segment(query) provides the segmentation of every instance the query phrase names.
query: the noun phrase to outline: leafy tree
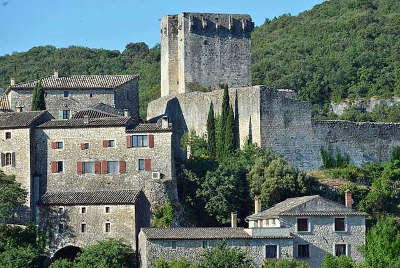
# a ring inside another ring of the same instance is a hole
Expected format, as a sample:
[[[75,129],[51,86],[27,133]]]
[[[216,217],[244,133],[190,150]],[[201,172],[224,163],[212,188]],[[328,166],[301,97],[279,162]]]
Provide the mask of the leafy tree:
[[[271,259],[265,261],[262,267],[265,268],[307,268],[310,266],[304,262],[295,260],[287,259],[281,259],[273,260],[275,259]]]
[[[230,155],[234,152],[235,148],[235,123],[234,114],[232,106],[230,106],[229,113],[226,122],[225,128],[224,145],[224,153],[225,157],[229,156]]]
[[[174,217],[174,209],[171,202],[168,202],[168,203],[155,210],[154,215],[154,217],[152,221],[152,226],[155,227],[171,227],[173,223]]]
[[[40,82],[36,84],[34,89],[33,92],[32,99],[32,103],[31,110],[34,111],[44,110],[46,109],[45,98],[45,92],[41,83],[42,82]]]
[[[367,234],[366,240],[366,244],[362,248],[362,253],[369,267],[398,267],[396,266],[400,261],[400,227],[398,223],[395,218],[391,217],[384,217],[379,219],[376,225],[370,229],[370,230]]]
[[[25,202],[27,193],[21,186],[20,184],[15,181],[15,176],[11,175],[7,175],[2,171],[0,171],[0,190],[1,188],[0,195],[0,222],[5,222],[9,219],[16,213],[18,208],[22,206]]]
[[[9,268],[18,268],[37,267],[41,267],[42,257],[38,250],[30,245],[26,247],[10,247],[6,250],[0,253],[0,267]]]
[[[202,268],[209,268],[207,267],[220,268],[232,267],[243,268],[250,268],[255,266],[249,255],[244,251],[238,248],[231,248],[227,247],[226,243],[222,242],[216,245],[216,247],[204,249],[206,250],[203,253],[199,262],[199,267]]]
[[[100,241],[93,245],[83,248],[81,254],[77,258],[78,267],[88,267],[111,268],[116,268],[127,267],[128,258],[132,252],[130,248],[126,245],[120,241],[111,239]]]
[[[328,253],[325,257],[323,262],[321,268],[354,268],[356,267],[354,262],[350,257],[346,256],[334,257],[332,254]]]
[[[190,151],[190,158],[207,158],[209,154],[208,145],[207,141],[202,138],[198,136],[194,130],[192,130],[188,132],[185,132],[181,139],[181,150],[186,151],[187,151],[189,147]]]
[[[211,102],[208,115],[207,122],[207,133],[209,153],[212,158],[215,158],[216,156],[216,136],[215,123],[215,119],[214,112],[213,103]]]
[[[197,266],[197,265],[189,263],[188,261],[184,259],[174,260],[167,261],[162,258],[161,258],[157,260],[157,261],[153,266],[152,264],[152,268],[196,268]]]
[[[75,263],[69,260],[65,259],[60,259],[55,261],[48,267],[51,268],[78,268],[78,265]]]

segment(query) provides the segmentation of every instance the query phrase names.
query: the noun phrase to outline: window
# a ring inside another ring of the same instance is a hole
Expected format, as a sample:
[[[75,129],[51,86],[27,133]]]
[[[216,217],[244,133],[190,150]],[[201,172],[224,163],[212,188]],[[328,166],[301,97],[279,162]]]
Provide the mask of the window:
[[[86,207],[81,207],[81,214],[85,214],[86,212]]]
[[[81,145],[81,150],[84,150],[89,149],[89,143],[81,143],[80,147]]]
[[[108,140],[108,147],[115,147],[115,140]]]
[[[82,223],[81,226],[81,233],[85,233],[86,231],[86,223]]]
[[[106,222],[105,225],[105,232],[108,233],[110,232],[111,228],[111,224],[108,222]]]
[[[57,171],[58,173],[63,172],[63,161],[57,161]]]
[[[69,96],[69,91],[64,91],[64,98],[68,98]]]
[[[89,96],[90,96],[91,99],[93,96],[93,94],[91,92]]]
[[[58,212],[59,214],[63,214],[64,212],[64,207],[59,207]]]
[[[58,226],[58,231],[59,233],[63,233],[64,229],[64,226],[61,222]]]
[[[106,206],[105,209],[105,213],[108,214],[110,213],[110,207]]]
[[[11,166],[12,164],[12,153],[6,153],[5,156],[5,165],[7,166]]]
[[[307,218],[300,218],[298,219],[297,220],[297,231],[300,232],[305,232],[309,231],[308,224],[309,223]]]
[[[107,173],[118,173],[119,171],[119,162],[117,161],[107,161]]]
[[[5,139],[11,139],[11,132],[5,132]]]
[[[176,249],[177,245],[176,246],[176,241],[171,241],[171,247],[172,249]]]
[[[344,232],[345,230],[345,218],[335,218],[335,220],[334,227],[336,232]]]
[[[345,244],[336,244],[335,247],[335,256],[338,257],[342,255],[347,255],[346,250],[347,252],[347,245]]]
[[[56,149],[63,149],[63,142],[56,142]]]
[[[60,110],[59,113],[59,119],[69,119],[70,117],[70,110]]]
[[[95,162],[83,162],[82,164],[83,168],[82,173],[85,174],[91,173],[95,173]]]
[[[266,258],[277,258],[277,245],[266,245]]]
[[[208,241],[202,241],[202,248],[208,248],[208,245],[209,247]]]
[[[139,159],[138,164],[138,169],[140,170],[144,170],[145,168],[145,160],[143,159]]]
[[[132,147],[148,147],[148,136],[146,135],[135,135],[131,137],[132,139]]]
[[[308,244],[306,245],[298,245],[298,258],[308,258],[310,257],[309,250],[309,246]]]

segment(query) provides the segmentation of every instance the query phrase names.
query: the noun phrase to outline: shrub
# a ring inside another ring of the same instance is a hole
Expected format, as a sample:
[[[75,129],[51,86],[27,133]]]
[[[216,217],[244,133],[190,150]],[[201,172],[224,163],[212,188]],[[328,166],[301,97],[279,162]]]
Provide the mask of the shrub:
[[[306,263],[301,261],[292,260],[288,259],[267,259],[269,260],[265,260],[263,265],[262,268],[307,268],[310,266]]]
[[[171,202],[168,202],[168,203],[155,210],[154,215],[154,217],[152,221],[152,227],[169,227],[172,225],[174,217],[174,210],[173,206]]]
[[[162,258],[161,258],[157,260],[157,262],[153,265],[150,267],[155,268],[195,268],[198,267],[194,264],[189,263],[186,259],[173,260],[167,261]]]

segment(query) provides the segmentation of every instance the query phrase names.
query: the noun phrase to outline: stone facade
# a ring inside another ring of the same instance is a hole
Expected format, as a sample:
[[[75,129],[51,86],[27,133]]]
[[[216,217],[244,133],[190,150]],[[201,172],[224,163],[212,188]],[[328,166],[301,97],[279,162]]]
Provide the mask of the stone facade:
[[[311,120],[311,104],[297,100],[293,91],[267,88],[263,86],[252,86],[254,87],[234,88],[229,89],[230,102],[234,107],[237,123],[239,140],[241,145],[248,139],[264,148],[270,148],[285,157],[290,163],[304,170],[316,169],[322,166],[320,148],[330,149],[334,152],[338,151],[343,154],[349,155],[351,162],[360,165],[366,162],[389,160],[391,149],[400,144],[400,124],[374,123],[357,123],[345,121],[331,121]],[[168,115],[173,123],[176,130],[173,137],[175,149],[178,153],[180,138],[186,130],[194,130],[201,136],[206,134],[206,124],[210,103],[213,102],[215,113],[220,114],[223,92],[222,90],[216,90],[208,93],[194,92],[161,98],[148,104],[148,119],[164,114]],[[184,155],[181,151],[180,156]]]
[[[231,86],[251,86],[251,45],[250,34],[254,26],[250,15],[228,14],[193,13],[180,13],[182,14],[165,16],[161,20],[161,96],[168,96],[188,92],[190,83],[196,83],[206,86],[215,86],[221,84],[227,84]]]

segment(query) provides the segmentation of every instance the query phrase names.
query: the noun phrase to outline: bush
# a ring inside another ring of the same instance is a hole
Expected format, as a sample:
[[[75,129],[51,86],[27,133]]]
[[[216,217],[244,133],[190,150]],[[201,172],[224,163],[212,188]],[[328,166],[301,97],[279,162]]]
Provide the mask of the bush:
[[[73,262],[66,259],[61,259],[53,262],[49,267],[50,268],[78,268],[77,264]]]
[[[166,261],[162,258],[161,258],[157,260],[157,262],[153,265],[150,267],[155,268],[195,268],[198,267],[194,264],[189,263],[187,260],[183,259]]]
[[[328,253],[325,257],[323,262],[321,268],[353,268],[355,267],[355,263],[354,262],[350,257],[346,256],[334,257],[332,254]]]
[[[282,259],[274,260],[276,259],[272,259],[270,260],[265,260],[264,264],[263,264],[262,268],[308,268],[309,266],[307,263],[300,261],[286,259]]]
[[[154,217],[152,221],[152,227],[169,227],[172,225],[174,218],[174,209],[171,202],[168,202],[168,203],[161,207],[155,210],[154,215]]]
[[[350,160],[349,156],[347,155],[342,156],[338,150],[337,150],[335,155],[333,155],[331,150],[329,147],[327,151],[325,150],[321,147],[320,150],[321,157],[323,164],[323,168],[327,169],[332,168],[345,168],[349,164]]]

